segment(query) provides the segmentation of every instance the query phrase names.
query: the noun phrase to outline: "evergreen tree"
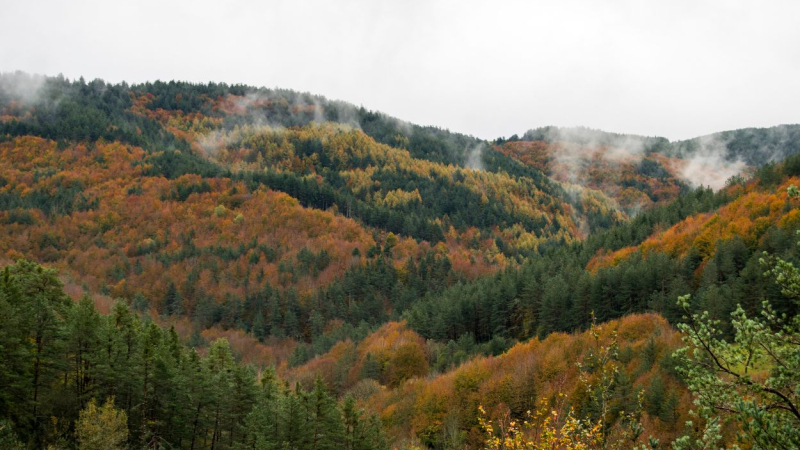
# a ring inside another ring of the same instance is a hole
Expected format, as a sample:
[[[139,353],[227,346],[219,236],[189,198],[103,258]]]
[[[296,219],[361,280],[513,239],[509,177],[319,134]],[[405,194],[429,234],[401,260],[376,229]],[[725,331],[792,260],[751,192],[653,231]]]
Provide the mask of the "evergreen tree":
[[[7,351],[9,364],[2,364],[4,374],[0,378],[6,385],[1,387],[5,397],[14,400],[8,406],[17,426],[24,431],[36,442],[42,440],[44,421],[49,416],[53,392],[51,388],[64,367],[63,352],[64,325],[71,302],[64,292],[55,271],[24,260],[20,260],[15,264],[6,266],[0,279],[0,297],[12,321],[17,320],[17,328],[6,332],[4,338],[10,345]]]
[[[322,379],[318,376],[315,381],[313,389],[308,397],[310,406],[307,432],[303,448],[310,450],[331,450],[343,448],[344,430],[342,420],[342,415],[335,400],[329,395]]]
[[[232,400],[230,396],[233,388],[234,379],[234,361],[228,341],[224,338],[214,341],[211,346],[206,360],[207,370],[210,378],[211,420],[211,449],[225,448],[224,433],[232,428],[231,411]]]
[[[65,336],[67,344],[67,352],[72,355],[71,373],[70,377],[74,386],[74,393],[79,407],[83,407],[99,386],[96,387],[100,354],[100,345],[101,317],[95,310],[93,300],[85,294],[76,306],[71,309],[67,324]]]

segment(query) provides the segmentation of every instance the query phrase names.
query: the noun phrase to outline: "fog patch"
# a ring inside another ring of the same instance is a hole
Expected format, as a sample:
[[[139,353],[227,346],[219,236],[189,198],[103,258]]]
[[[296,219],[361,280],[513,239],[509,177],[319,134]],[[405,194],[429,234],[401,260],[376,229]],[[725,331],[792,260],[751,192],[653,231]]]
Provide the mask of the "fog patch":
[[[396,118],[392,118],[394,121],[394,123],[400,131],[403,134],[408,137],[412,136],[413,130],[413,125],[409,122]]]
[[[0,100],[3,103],[9,103],[15,101],[25,104],[32,104],[36,103],[40,100],[43,87],[48,79],[44,75],[29,74],[19,71],[12,73],[0,73]]]
[[[708,186],[716,190],[724,187],[727,179],[749,168],[748,161],[743,157],[750,155],[761,155],[770,162],[786,157],[767,145],[756,145],[745,154],[736,154],[728,148],[730,141],[736,137],[736,133],[743,133],[749,130],[738,130],[734,132],[725,132],[681,142],[670,142],[663,138],[649,137],[611,133],[584,127],[561,128],[555,127],[545,127],[527,131],[522,139],[531,141],[540,140],[551,144],[551,156],[554,162],[553,175],[570,183],[585,184],[585,174],[593,158],[599,158],[610,163],[636,163],[653,151],[678,159],[671,167],[673,175],[694,187]],[[784,143],[788,138],[776,139]],[[782,133],[788,135],[787,130],[780,129]]]
[[[324,111],[320,102],[316,97],[313,101],[314,111],[313,115],[314,117],[314,121],[318,124],[325,122]]]
[[[343,102],[337,102],[336,107],[338,117],[336,121],[342,124],[350,126],[355,129],[362,130],[359,118],[359,114],[358,110],[354,105]]]
[[[550,126],[527,131],[522,139],[530,141],[540,140],[552,143],[568,143],[591,149],[598,149],[605,148],[608,152],[611,158],[639,155],[645,153],[647,141],[655,138],[633,135],[617,134],[584,127],[575,127],[563,128]]]
[[[697,148],[693,153],[684,155],[685,162],[678,174],[695,187],[702,186],[708,186],[715,190],[722,189],[729,178],[744,171],[749,166],[741,159],[730,160],[726,141],[713,136],[702,137],[697,139]]]
[[[467,157],[466,159],[465,166],[470,169],[480,171],[484,171],[485,167],[483,161],[483,154],[486,146],[482,142],[475,145],[468,149],[465,153]]]
[[[196,142],[205,152],[206,156],[215,157],[217,156],[220,149],[226,147],[229,142],[228,134],[218,129],[197,138]]]
[[[195,141],[198,146],[204,151],[206,156],[214,158],[218,158],[222,149],[231,149],[243,145],[243,142],[252,137],[263,134],[268,134],[279,135],[287,130],[280,125],[259,124],[257,125],[247,125],[229,130],[215,130],[197,137]]]

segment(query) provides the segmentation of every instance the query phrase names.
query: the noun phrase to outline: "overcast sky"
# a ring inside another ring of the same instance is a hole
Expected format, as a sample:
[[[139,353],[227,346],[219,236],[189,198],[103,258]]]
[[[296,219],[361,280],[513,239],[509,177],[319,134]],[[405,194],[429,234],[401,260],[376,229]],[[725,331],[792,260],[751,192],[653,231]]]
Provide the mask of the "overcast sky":
[[[492,140],[544,125],[585,126],[612,131],[681,139],[736,128],[800,122],[800,1],[577,1],[300,1],[111,1],[0,0],[0,71],[22,70],[27,72],[133,82],[176,79],[199,82],[214,81],[296,89],[352,102],[419,124],[434,125]]]

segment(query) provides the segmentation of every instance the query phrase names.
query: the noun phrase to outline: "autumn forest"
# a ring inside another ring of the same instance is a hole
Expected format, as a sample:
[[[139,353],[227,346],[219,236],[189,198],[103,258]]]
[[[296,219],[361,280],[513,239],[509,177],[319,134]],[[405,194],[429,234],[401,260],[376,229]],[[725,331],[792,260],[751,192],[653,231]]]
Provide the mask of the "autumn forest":
[[[0,447],[12,449],[323,449],[376,450],[525,449],[798,448],[800,435],[800,125],[739,129],[683,141],[611,133],[585,128],[539,128],[489,141],[435,127],[417,125],[362,107],[302,92],[215,83],[155,82],[129,85],[15,73],[0,74]]]

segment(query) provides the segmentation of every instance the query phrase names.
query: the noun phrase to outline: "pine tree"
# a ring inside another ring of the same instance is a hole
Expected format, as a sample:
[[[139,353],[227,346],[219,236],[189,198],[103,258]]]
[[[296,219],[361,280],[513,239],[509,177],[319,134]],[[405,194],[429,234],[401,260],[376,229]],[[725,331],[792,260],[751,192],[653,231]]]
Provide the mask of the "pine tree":
[[[183,310],[182,303],[182,296],[173,282],[170,282],[167,289],[164,299],[164,306],[163,311],[165,315],[177,315],[181,314]]]
[[[138,375],[141,367],[140,337],[142,330],[142,326],[139,320],[125,303],[119,302],[114,305],[111,315],[106,317],[101,332],[104,349],[100,363],[104,371],[103,380],[106,395],[115,397],[118,403],[127,411],[131,411],[140,398],[140,385],[141,379]],[[133,414],[128,417],[134,419]]]
[[[101,317],[94,308],[94,302],[88,295],[84,295],[76,306],[72,308],[67,323],[66,332],[67,352],[72,355],[72,362],[70,370],[79,409],[82,408],[97,388],[95,384],[97,380],[97,366],[99,361]]]
[[[255,382],[255,377],[250,367],[243,365],[236,365],[233,374],[230,408],[229,413],[230,417],[229,430],[229,443],[231,446],[236,442],[243,441],[245,433],[242,426],[246,418],[250,413],[253,408],[255,402],[257,389]]]
[[[223,435],[226,430],[230,430],[231,395],[233,388],[233,381],[234,361],[228,340],[223,338],[213,342],[210,348],[206,362],[210,378],[211,418],[211,438],[210,449],[224,448]]]
[[[344,426],[342,420],[342,415],[335,400],[329,395],[322,379],[319,375],[315,380],[314,387],[309,396],[309,412],[307,433],[304,447],[309,450],[333,450],[342,448],[344,437]]]
[[[362,379],[372,379],[376,381],[380,379],[380,365],[378,361],[372,353],[367,353],[364,359],[360,375]]]
[[[191,349],[181,368],[182,374],[182,379],[185,383],[186,399],[183,406],[187,410],[186,421],[186,431],[189,448],[193,450],[199,445],[200,435],[207,425],[205,413],[211,402],[211,378],[208,374],[208,370],[195,349]]]
[[[246,434],[243,445],[260,450],[274,449],[278,448],[281,436],[280,431],[279,389],[273,367],[268,367],[262,376],[259,388],[254,397],[255,402],[245,421],[244,430]]]
[[[139,437],[141,441],[145,446],[154,447],[157,445],[159,437],[155,434],[155,410],[154,405],[158,399],[155,396],[155,386],[154,377],[157,355],[162,338],[162,332],[154,323],[150,322],[142,332],[141,340],[140,353],[141,363],[139,375],[141,382],[140,394],[141,398],[139,417],[140,421],[139,426]]]
[[[18,328],[9,332],[5,339],[10,342],[10,369],[20,364],[28,368],[22,371],[4,376],[7,385],[3,390],[9,389],[17,400],[11,409],[17,425],[38,442],[43,436],[42,427],[50,405],[48,397],[53,394],[49,388],[64,368],[63,353],[63,342],[64,324],[71,302],[64,292],[55,270],[45,268],[29,261],[20,260],[15,264],[5,267],[0,280],[0,294],[12,319],[16,318]]]
[[[288,448],[299,448],[306,439],[307,428],[306,427],[306,421],[305,396],[297,384],[293,392],[285,386],[282,390],[280,406],[280,417],[281,443]]]
[[[342,407],[343,425],[343,450],[354,450],[358,441],[358,433],[360,431],[360,416],[355,399],[351,394],[345,397]]]

